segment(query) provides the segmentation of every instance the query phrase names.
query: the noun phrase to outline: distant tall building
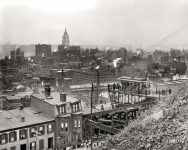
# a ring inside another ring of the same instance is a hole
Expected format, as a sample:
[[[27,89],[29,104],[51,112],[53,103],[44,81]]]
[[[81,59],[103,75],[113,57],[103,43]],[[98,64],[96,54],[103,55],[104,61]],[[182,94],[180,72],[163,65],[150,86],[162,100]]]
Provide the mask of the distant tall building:
[[[15,50],[14,50],[10,52],[11,56],[11,60],[15,62],[21,62],[24,58],[24,51],[21,51],[19,47],[16,47]]]
[[[62,45],[67,46],[69,46],[69,37],[67,32],[66,29],[65,30],[62,40]]]
[[[49,57],[51,54],[51,45],[43,44],[37,44],[39,45],[35,45],[35,56],[39,57],[46,56],[44,57]]]
[[[98,51],[99,53],[99,49],[97,47],[93,49],[90,49],[90,54],[93,55],[95,55]]]

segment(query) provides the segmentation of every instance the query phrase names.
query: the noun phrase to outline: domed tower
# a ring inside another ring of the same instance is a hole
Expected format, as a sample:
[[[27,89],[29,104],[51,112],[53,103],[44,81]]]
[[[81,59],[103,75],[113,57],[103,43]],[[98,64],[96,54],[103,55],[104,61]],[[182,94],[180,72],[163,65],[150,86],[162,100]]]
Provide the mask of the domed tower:
[[[69,46],[69,37],[67,32],[65,28],[64,36],[63,34],[62,41],[62,45]]]

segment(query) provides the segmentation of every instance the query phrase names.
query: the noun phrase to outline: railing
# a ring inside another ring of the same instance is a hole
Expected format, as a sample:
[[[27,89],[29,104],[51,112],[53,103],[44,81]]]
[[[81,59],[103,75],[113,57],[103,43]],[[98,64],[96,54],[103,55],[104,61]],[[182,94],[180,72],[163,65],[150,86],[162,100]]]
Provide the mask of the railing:
[[[113,134],[116,134],[120,132],[120,130],[114,128],[100,123],[99,122],[95,122],[91,120],[87,120],[86,123],[89,124],[89,125],[99,129],[102,130],[106,131]]]

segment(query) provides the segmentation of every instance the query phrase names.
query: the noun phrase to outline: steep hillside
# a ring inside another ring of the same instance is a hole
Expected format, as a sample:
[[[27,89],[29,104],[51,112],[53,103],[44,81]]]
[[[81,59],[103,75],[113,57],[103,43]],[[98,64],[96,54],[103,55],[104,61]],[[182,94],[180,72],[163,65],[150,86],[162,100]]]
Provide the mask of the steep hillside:
[[[188,148],[188,94],[188,90],[184,87],[179,89],[169,96],[160,100],[159,100],[158,104],[146,112],[143,112],[140,117],[136,120],[130,122],[129,126],[125,128],[122,132],[114,136],[108,138],[103,146],[98,149],[103,150],[109,150],[113,149],[120,150],[146,150],[144,149],[151,150],[187,150]]]

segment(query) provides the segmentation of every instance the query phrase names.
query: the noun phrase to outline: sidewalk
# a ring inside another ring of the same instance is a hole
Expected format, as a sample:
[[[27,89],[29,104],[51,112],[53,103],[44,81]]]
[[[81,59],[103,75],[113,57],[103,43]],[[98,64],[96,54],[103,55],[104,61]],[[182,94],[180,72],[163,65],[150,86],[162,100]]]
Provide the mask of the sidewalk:
[[[90,145],[87,149],[87,146],[83,146],[85,147],[78,148],[74,150],[91,150],[91,146]],[[94,150],[100,146],[102,144],[100,143],[99,143],[98,147],[96,143],[94,143],[92,149]]]

